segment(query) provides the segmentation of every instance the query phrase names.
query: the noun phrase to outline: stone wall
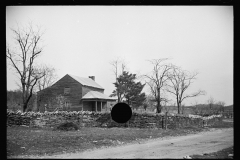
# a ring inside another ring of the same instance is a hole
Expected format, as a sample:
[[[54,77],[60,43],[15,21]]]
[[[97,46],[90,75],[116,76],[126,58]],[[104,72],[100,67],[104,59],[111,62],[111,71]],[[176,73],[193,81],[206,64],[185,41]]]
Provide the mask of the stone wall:
[[[224,118],[233,118],[234,117],[234,113],[230,111],[231,112],[224,112],[223,115]]]
[[[129,121],[125,124],[121,124],[114,122],[111,118],[111,114],[108,112],[102,113],[98,113],[86,111],[80,112],[73,111],[73,112],[62,111],[58,112],[47,112],[43,113],[29,112],[24,112],[26,113],[7,111],[7,126],[16,125],[24,125],[32,127],[36,126],[41,127],[54,127],[64,122],[73,122],[77,124],[82,127],[120,127],[143,128],[165,128],[167,123],[167,128],[172,129],[185,127],[192,126],[198,127],[209,126],[214,124],[222,120],[221,116],[202,117],[198,116],[190,116],[174,115],[154,114],[144,114],[134,113]]]

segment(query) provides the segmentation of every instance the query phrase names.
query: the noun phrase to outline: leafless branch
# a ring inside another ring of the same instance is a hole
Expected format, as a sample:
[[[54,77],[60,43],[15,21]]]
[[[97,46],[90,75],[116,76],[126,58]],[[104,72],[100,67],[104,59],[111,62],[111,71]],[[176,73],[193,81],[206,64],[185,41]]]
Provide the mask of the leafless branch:
[[[215,102],[214,98],[211,96],[207,101],[207,102],[209,105],[210,109],[212,109],[212,107]]]
[[[146,75],[148,74],[143,75],[148,79],[148,82],[147,83],[150,88],[152,93],[154,96],[157,103],[157,111],[160,112],[161,112],[161,101],[167,100],[164,98],[162,98],[162,93],[166,85],[168,80],[169,80],[169,75],[168,77],[169,72],[172,68],[172,66],[173,65],[169,64],[162,63],[169,59],[165,58],[162,58],[164,59],[159,59],[147,60],[152,64],[153,68],[151,75]]]
[[[37,85],[39,91],[40,91],[48,87],[49,87],[56,81],[57,77],[55,68],[48,66],[44,65],[46,66],[38,67],[42,69],[41,70],[40,72],[45,73],[42,78],[38,80]]]
[[[207,93],[205,91],[201,90],[199,90],[199,91],[190,95],[187,95],[182,98],[182,102],[185,98],[195,97],[201,95],[205,95]]]
[[[181,105],[184,99],[194,97],[201,95],[205,95],[205,91],[199,90],[198,92],[186,95],[184,95],[184,94],[189,87],[193,82],[193,80],[195,80],[198,73],[192,73],[192,74],[189,72],[184,70],[179,67],[175,66],[173,66],[171,71],[172,71],[168,76],[170,80],[171,84],[172,85],[167,84],[168,88],[166,90],[170,93],[175,95],[176,97],[178,108],[178,113],[180,113],[180,111]]]
[[[18,45],[16,46],[20,49],[16,51],[18,52],[13,51],[13,47],[7,46],[7,52],[6,56],[7,58],[11,63],[13,67],[17,72],[20,77],[22,91],[23,95],[22,94],[23,102],[23,111],[27,110],[28,103],[32,95],[33,88],[36,84],[38,80],[42,78],[44,74],[44,72],[39,72],[35,66],[35,60],[40,53],[42,52],[42,48],[40,46],[40,41],[42,37],[41,31],[40,28],[38,30],[34,30],[33,27],[32,23],[29,23],[29,26],[25,28],[20,28],[18,24],[17,29],[11,28],[12,31],[15,36],[14,35],[14,40],[16,41]]]

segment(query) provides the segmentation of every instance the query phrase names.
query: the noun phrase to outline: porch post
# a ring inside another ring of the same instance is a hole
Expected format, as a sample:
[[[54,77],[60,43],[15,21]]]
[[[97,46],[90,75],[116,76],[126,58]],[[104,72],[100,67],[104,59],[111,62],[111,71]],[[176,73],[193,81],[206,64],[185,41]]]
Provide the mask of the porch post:
[[[83,104],[83,100],[82,103],[82,112],[83,110],[83,106],[84,108]]]
[[[102,100],[101,102],[101,113],[102,111]]]
[[[97,113],[97,100],[95,103],[95,109]]]

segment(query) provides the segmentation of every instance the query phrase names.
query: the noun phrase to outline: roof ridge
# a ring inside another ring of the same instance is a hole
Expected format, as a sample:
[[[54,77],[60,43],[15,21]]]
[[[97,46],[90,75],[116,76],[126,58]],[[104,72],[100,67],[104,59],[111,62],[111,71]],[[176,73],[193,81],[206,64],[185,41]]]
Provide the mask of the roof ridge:
[[[66,74],[68,75],[80,83],[85,86],[88,86],[96,88],[105,89],[97,83],[97,82],[88,77],[89,78],[85,77],[81,77],[70,74]]]
[[[83,78],[92,79],[87,77],[82,77],[70,74],[67,74],[72,77],[73,76],[74,77]]]

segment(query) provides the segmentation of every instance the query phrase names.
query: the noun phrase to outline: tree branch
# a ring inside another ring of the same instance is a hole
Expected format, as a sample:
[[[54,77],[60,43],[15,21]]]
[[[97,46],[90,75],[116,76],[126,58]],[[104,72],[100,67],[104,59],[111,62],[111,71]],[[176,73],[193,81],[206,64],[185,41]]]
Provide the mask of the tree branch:
[[[182,101],[187,98],[199,96],[197,95],[205,95],[205,91],[200,91],[202,90],[199,91],[196,93],[191,94],[193,95],[188,95],[182,98]]]
[[[9,48],[7,52],[7,57],[12,63],[15,69],[16,69],[20,76],[21,78],[23,76],[18,68],[15,63],[13,59],[12,60],[12,55],[10,53]]]

